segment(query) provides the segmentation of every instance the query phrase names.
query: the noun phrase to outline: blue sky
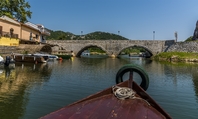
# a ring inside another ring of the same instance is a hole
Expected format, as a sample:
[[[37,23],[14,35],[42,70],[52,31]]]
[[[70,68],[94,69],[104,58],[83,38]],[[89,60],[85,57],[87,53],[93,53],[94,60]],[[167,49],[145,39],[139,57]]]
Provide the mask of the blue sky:
[[[84,35],[92,32],[99,31],[107,32],[117,34],[119,30],[121,35],[132,40],[153,40],[153,31],[155,31],[155,40],[170,40],[175,38],[173,33],[178,32],[178,41],[185,41],[188,37],[193,35],[196,23],[198,19],[198,0],[27,0],[31,6],[32,18],[28,20],[35,24],[43,24],[45,27],[55,31],[56,30],[60,30],[73,33],[80,36],[82,30]]]

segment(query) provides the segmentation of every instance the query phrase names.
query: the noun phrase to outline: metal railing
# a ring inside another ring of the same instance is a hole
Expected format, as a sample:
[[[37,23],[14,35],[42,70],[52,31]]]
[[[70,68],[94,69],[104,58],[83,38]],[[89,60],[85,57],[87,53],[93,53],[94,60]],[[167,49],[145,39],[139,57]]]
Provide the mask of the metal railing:
[[[42,29],[40,30],[42,34],[50,35],[50,32],[49,31],[45,29]]]
[[[6,32],[2,31],[1,33],[0,31],[0,37],[6,37],[13,38],[17,38],[18,40],[18,34],[13,34],[15,33],[11,34],[10,32]]]

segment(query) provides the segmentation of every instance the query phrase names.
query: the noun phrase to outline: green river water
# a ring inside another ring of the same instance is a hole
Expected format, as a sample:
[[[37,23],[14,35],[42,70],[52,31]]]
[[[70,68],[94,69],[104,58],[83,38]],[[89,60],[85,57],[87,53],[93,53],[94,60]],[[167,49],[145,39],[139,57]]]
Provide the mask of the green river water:
[[[22,63],[16,63],[15,69],[0,69],[0,119],[36,119],[78,100],[116,84],[115,83],[115,77],[117,72],[123,65],[131,63],[139,65],[145,69],[149,76],[150,82],[147,92],[161,107],[175,119],[198,119],[198,64],[177,63],[173,64],[169,63],[164,63],[138,58],[126,58],[122,59],[114,58],[75,58],[68,60],[50,62],[42,64]],[[135,75],[138,83],[140,77]]]

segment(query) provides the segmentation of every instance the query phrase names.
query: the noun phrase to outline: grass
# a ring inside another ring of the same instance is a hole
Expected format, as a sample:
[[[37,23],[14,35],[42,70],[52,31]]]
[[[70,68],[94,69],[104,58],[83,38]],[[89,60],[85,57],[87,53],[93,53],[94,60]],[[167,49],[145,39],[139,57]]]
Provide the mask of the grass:
[[[198,59],[198,53],[194,53],[180,52],[164,52],[162,53],[161,53],[153,57],[154,59],[159,60],[169,60],[174,58],[178,60],[178,61],[182,61],[186,59]]]

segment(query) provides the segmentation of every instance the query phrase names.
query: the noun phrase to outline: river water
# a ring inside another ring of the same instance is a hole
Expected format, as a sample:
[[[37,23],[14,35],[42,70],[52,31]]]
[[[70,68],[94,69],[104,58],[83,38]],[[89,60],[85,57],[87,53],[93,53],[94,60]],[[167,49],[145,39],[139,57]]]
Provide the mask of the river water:
[[[175,119],[198,119],[198,64],[175,63],[175,64],[159,62],[137,58],[125,58],[121,59],[115,58],[76,58],[76,57],[69,60],[57,61],[41,64],[21,63],[17,63],[15,69],[0,69],[0,119],[36,119],[60,108],[94,93],[100,91],[113,85],[115,85],[115,77],[117,72],[123,65],[131,63],[139,65],[145,69],[149,76],[150,82],[147,92],[161,107]],[[135,75],[137,78],[136,82],[139,82],[139,77]]]

